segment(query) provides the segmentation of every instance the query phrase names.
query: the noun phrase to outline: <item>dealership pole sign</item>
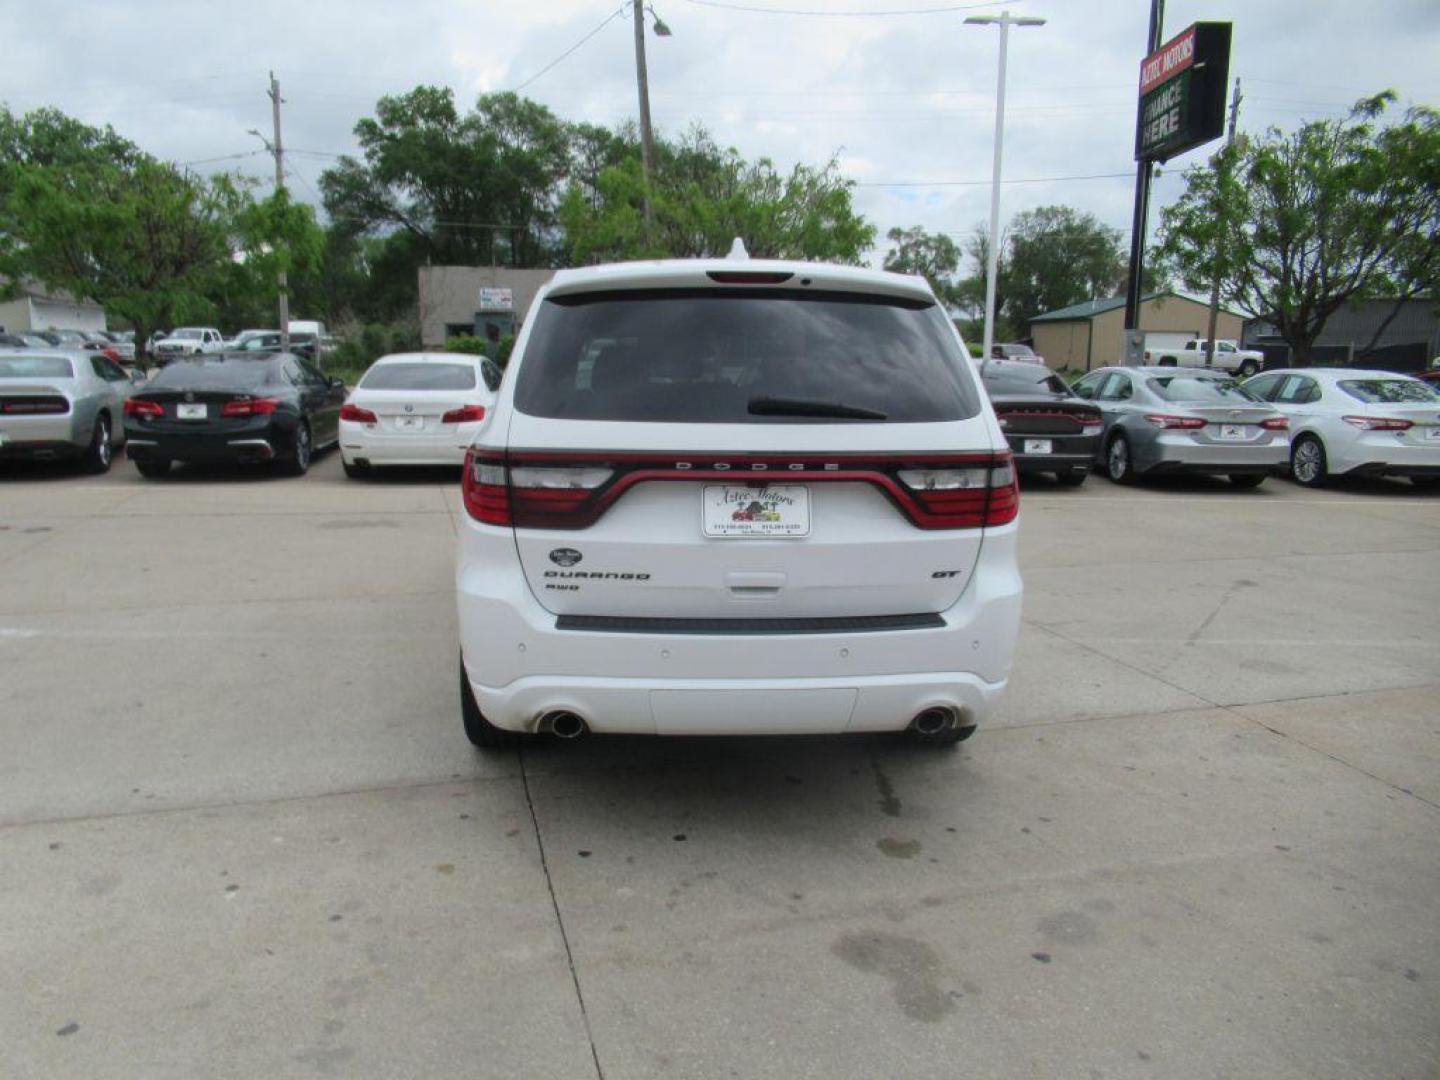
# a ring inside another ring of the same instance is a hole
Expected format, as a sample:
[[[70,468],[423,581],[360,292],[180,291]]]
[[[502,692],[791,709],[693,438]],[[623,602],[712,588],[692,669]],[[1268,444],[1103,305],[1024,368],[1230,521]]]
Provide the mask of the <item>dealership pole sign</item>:
[[[1141,64],[1135,151],[1136,161],[1166,161],[1223,134],[1232,24],[1219,22],[1200,22],[1192,25],[1145,58]]]

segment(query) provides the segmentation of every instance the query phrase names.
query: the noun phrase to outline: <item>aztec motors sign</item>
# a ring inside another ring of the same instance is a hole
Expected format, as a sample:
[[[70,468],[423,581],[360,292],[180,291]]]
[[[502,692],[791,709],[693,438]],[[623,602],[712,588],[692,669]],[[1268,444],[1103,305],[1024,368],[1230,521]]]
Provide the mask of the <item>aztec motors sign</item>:
[[[1135,150],[1136,160],[1166,161],[1219,136],[1223,129],[1231,34],[1231,23],[1205,22],[1195,23],[1145,58],[1141,63]]]

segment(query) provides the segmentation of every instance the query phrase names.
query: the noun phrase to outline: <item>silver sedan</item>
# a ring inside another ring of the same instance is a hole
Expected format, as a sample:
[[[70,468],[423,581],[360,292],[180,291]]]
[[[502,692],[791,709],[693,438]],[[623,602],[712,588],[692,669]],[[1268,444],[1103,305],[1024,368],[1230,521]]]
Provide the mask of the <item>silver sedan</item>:
[[[118,364],[95,352],[55,350],[0,350],[0,460],[20,458],[36,460],[79,459],[88,472],[105,472],[111,464],[113,449],[124,442],[123,410],[133,382]]]
[[[1075,394],[1098,405],[1105,421],[1097,459],[1113,482],[1128,483],[1145,476],[1179,473],[1226,475],[1236,487],[1255,487],[1289,459],[1288,419],[1244,390],[1230,376],[1220,373],[1169,367],[1108,367],[1091,372],[1074,385]]]

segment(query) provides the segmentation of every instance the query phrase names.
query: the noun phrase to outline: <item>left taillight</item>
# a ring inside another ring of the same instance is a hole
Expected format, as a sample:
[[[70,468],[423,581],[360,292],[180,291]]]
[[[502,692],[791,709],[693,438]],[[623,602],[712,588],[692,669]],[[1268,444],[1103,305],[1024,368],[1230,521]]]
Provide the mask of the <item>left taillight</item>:
[[[1192,430],[1204,428],[1208,422],[1204,419],[1199,417],[1182,416],[1167,414],[1146,414],[1145,420],[1157,428],[1166,429],[1181,429]]]
[[[462,480],[462,499],[468,514],[476,520],[486,524],[506,526],[513,524],[513,520],[506,464],[503,455],[478,454],[471,450],[467,455]]]
[[[157,402],[143,399],[129,398],[124,403],[124,412],[126,416],[132,416],[143,419],[151,419],[163,416],[164,410],[162,405]]]
[[[378,423],[378,417],[373,411],[348,402],[342,406],[339,416],[339,420],[360,423],[373,424]]]
[[[256,397],[254,398],[240,398],[225,403],[221,409],[221,415],[227,417],[239,417],[268,414],[274,413],[279,405],[279,399],[267,397]]]
[[[471,404],[461,408],[448,411],[442,415],[441,422],[445,424],[455,424],[476,422],[484,419],[486,414],[484,406]]]

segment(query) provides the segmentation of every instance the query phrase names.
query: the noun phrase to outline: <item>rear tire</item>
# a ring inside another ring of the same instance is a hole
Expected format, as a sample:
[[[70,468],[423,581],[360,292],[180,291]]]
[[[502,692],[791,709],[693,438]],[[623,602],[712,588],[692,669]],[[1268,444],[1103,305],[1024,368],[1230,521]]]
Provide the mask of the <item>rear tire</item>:
[[[1258,488],[1266,478],[1264,474],[1229,474],[1229,482],[1237,488],[1246,489]]]
[[[102,474],[108,472],[112,461],[111,431],[109,419],[102,415],[97,418],[90,443],[82,456],[82,467],[85,472],[92,474]]]
[[[1237,371],[1237,378],[1249,378],[1260,371],[1260,366],[1256,361],[1250,360],[1242,362]]]
[[[524,745],[531,738],[527,734],[515,732],[497,727],[489,722],[480,711],[474,697],[464,666],[462,657],[460,665],[460,685],[462,720],[465,733],[472,746],[483,749],[509,749]]]
[[[134,464],[141,475],[147,478],[154,479],[164,478],[170,470],[172,462],[168,460],[162,459],[160,460],[135,460]]]
[[[1088,467],[1077,467],[1056,473],[1056,480],[1061,486],[1078,487],[1085,483],[1090,471]]]
[[[303,419],[296,424],[288,451],[278,464],[281,472],[286,475],[296,477],[303,476],[308,470],[310,464],[312,449],[311,434],[307,423]]]
[[[1292,447],[1290,463],[1290,474],[1293,480],[1300,485],[1313,488],[1323,486],[1328,478],[1327,461],[1323,445],[1315,435],[1305,434],[1295,441]]]
[[[355,479],[364,478],[370,475],[371,469],[370,465],[364,465],[357,463],[346,462],[342,460],[342,466],[345,474],[348,478]]]
[[[1134,483],[1135,475],[1128,438],[1123,433],[1117,433],[1112,438],[1107,448],[1105,457],[1106,473],[1109,479],[1116,484],[1125,485]]]

